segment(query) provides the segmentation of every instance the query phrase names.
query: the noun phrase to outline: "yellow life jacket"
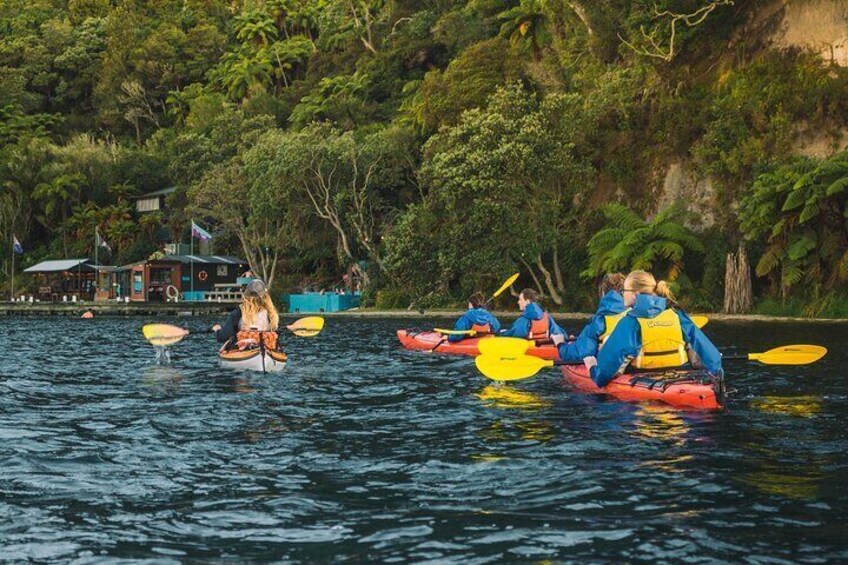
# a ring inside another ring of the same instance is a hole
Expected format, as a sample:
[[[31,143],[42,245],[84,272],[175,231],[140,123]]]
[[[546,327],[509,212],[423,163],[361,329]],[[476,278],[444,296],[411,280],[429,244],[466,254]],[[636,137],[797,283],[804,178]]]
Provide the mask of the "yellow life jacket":
[[[605,331],[599,338],[599,346],[602,346],[606,341],[617,325],[627,314],[632,309],[628,308],[618,314],[604,316],[605,327]]]
[[[662,369],[682,366],[688,362],[688,357],[680,321],[675,311],[669,308],[654,318],[637,318],[641,328],[642,347],[637,357],[633,360],[632,365],[639,369]]]

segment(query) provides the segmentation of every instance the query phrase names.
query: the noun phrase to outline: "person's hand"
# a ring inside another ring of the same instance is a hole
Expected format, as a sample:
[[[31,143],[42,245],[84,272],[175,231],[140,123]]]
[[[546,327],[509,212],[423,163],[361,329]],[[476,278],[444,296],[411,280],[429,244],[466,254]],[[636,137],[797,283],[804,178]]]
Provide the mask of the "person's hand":
[[[584,365],[586,366],[589,371],[591,371],[591,368],[597,366],[597,359],[593,356],[588,356],[583,358]]]
[[[243,350],[248,346],[257,344],[257,341],[253,339],[244,339],[236,341],[236,344],[239,350]]]
[[[214,326],[213,324],[212,330],[213,332],[217,332],[221,330],[222,328],[223,327],[219,324],[215,324]]]
[[[551,340],[557,347],[565,341],[565,336],[561,334],[552,334],[551,336]]]

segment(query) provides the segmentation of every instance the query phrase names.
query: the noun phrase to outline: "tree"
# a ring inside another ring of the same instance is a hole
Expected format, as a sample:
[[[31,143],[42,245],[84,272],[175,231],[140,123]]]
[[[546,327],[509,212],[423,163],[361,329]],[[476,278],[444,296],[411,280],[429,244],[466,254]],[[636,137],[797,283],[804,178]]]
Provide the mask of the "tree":
[[[246,155],[235,157],[228,162],[213,166],[188,192],[191,213],[213,220],[232,233],[237,237],[252,271],[258,274],[269,287],[273,284],[280,255],[290,248],[290,233],[295,227],[288,214],[288,207],[291,201],[289,187],[278,183],[262,171],[267,162],[256,159],[257,155],[248,151]]]
[[[589,267],[581,273],[587,277],[596,277],[612,272],[639,269],[652,272],[659,277],[675,281],[683,271],[683,260],[687,252],[704,253],[703,244],[693,232],[677,221],[682,212],[672,207],[660,212],[650,221],[644,220],[629,208],[620,204],[608,204],[601,209],[606,219],[606,226],[595,234],[588,243]]]
[[[756,266],[756,275],[761,276],[777,275],[781,296],[785,299],[796,285],[805,279],[809,287],[835,287],[848,281],[848,177],[848,152],[840,152],[825,160],[798,158],[759,175],[748,193],[741,202],[740,213],[742,231],[748,240],[764,240],[767,246]]]
[[[588,189],[592,171],[590,164],[576,148],[584,133],[591,130],[594,112],[577,96],[552,96],[542,101],[515,84],[494,94],[486,108],[466,111],[455,126],[443,129],[426,144],[424,160],[420,173],[422,184],[428,191],[421,205],[409,209],[398,223],[399,229],[392,232],[388,247],[389,268],[409,276],[403,255],[422,256],[414,248],[436,249],[438,268],[419,273],[432,290],[441,281],[445,285],[459,284],[464,293],[493,283],[519,266],[530,274],[539,289],[559,304],[563,303],[566,287],[562,264],[579,245],[581,234],[580,210],[576,199]],[[409,227],[426,226],[419,231]]]

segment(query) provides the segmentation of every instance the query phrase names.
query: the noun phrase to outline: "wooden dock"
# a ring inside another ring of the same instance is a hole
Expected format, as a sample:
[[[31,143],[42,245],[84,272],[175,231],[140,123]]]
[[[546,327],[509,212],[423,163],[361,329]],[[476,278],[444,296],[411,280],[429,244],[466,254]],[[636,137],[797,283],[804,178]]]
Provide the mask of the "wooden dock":
[[[233,309],[237,305],[213,302],[190,302],[174,303],[140,302],[121,303],[115,302],[93,302],[61,303],[39,302],[32,303],[24,302],[0,302],[0,316],[61,316],[78,317],[89,310],[96,316],[195,316],[225,313]]]

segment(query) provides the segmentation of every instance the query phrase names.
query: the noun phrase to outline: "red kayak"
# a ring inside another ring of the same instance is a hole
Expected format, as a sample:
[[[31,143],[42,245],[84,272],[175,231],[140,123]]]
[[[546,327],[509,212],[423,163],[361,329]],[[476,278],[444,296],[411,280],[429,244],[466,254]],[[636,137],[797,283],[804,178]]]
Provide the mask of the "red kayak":
[[[660,401],[676,407],[714,410],[723,408],[725,399],[725,385],[723,377],[717,377],[701,370],[684,370],[678,369],[658,372],[623,374],[616,377],[602,389],[596,386],[590,377],[585,365],[562,365],[563,381],[582,392],[601,394],[607,394],[624,401]]]
[[[482,339],[487,339],[494,336],[470,337],[457,342],[449,342],[446,336],[437,332],[431,331],[397,330],[397,336],[403,346],[408,350],[430,351],[447,354],[475,356],[479,355],[478,343]],[[558,359],[557,348],[553,343],[548,342],[531,346],[526,354],[544,359],[554,360]]]

